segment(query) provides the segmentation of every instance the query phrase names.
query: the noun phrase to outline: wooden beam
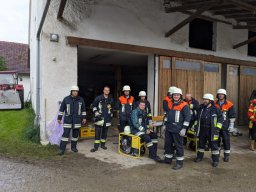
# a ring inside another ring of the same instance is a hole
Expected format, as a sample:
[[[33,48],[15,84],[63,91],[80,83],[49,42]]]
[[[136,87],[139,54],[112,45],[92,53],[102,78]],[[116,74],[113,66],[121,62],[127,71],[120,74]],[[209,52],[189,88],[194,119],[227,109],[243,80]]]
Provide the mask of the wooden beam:
[[[255,21],[256,21],[256,17],[252,16],[253,17],[248,17],[236,18],[237,21],[240,22]]]
[[[237,65],[250,66],[256,66],[256,62],[237,59],[221,57],[216,56],[212,55],[200,54],[188,52],[174,51],[175,50],[164,49],[149,47],[135,45],[112,42],[97,40],[83,38],[68,36],[66,37],[67,43],[71,46],[83,46],[95,48],[111,49],[114,50],[132,52],[146,54],[152,54],[169,56],[183,58],[199,60],[203,60],[204,61],[220,63]]]
[[[227,18],[238,18],[249,17],[253,17],[254,15],[246,13],[247,14],[243,13],[245,14],[239,14],[227,15],[223,15]],[[255,15],[255,17],[256,17],[256,16]]]
[[[227,15],[242,14],[248,14],[249,12],[245,10],[237,10],[237,7],[236,10],[232,10],[220,11],[214,11],[214,15],[222,15],[226,16]]]
[[[203,6],[205,6],[211,4],[216,4],[216,1],[211,1],[205,2],[205,1],[203,2],[191,3],[179,6],[173,7],[167,7],[165,10],[166,13],[175,12],[184,11],[186,10],[197,9]]]
[[[57,19],[61,20],[63,18],[63,14],[66,4],[67,0],[61,0],[59,8],[57,15]]]
[[[209,9],[210,10],[214,10],[212,11],[217,10],[222,10],[225,9],[223,10],[228,9],[232,9],[236,7],[232,5],[226,5],[224,2],[223,4],[215,6]]]
[[[212,17],[204,15],[200,15],[196,17],[198,18],[214,22],[218,22],[227,24],[232,25],[232,23],[221,19],[219,19]],[[189,11],[182,11],[182,13],[190,15],[191,15],[195,12]]]
[[[233,29],[256,29],[256,25],[235,25],[234,24]]]
[[[238,7],[242,9],[250,11],[254,13],[256,13],[256,7],[251,4],[245,2],[240,0],[225,0],[226,3],[229,3]]]
[[[248,44],[255,42],[256,42],[256,36],[253,37],[243,42],[237,44],[233,46],[233,49],[235,49],[245,45]]]
[[[213,6],[211,4],[210,6],[206,6],[199,9],[194,13],[190,16],[177,25],[172,29],[165,33],[165,37],[168,37],[177,31],[190,22],[196,18],[211,7]]]

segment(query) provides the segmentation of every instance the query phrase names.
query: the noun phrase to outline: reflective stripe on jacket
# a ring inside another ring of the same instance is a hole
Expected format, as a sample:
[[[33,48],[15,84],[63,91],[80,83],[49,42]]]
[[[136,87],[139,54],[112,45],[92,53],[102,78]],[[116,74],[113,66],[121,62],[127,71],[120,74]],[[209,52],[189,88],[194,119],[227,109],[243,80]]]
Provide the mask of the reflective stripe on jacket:
[[[124,95],[119,97],[117,107],[119,111],[119,116],[120,120],[125,121],[129,121],[131,113],[134,108],[134,98],[133,96],[129,96],[127,99]]]
[[[75,98],[70,95],[66,97],[65,97],[62,102],[60,107],[58,116],[58,120],[61,120],[63,115],[64,115],[64,128],[80,128],[81,126],[82,119],[84,119],[86,118],[86,114],[85,103],[82,97],[79,96],[75,97]]]
[[[236,115],[235,110],[233,105],[230,101],[226,100],[224,102],[220,107],[220,103],[218,99],[217,101],[215,101],[214,105],[221,110],[223,117],[223,129],[228,129],[230,123],[230,119],[235,119],[236,117]]]
[[[179,103],[169,103],[168,108],[169,106],[169,110],[167,114],[167,131],[174,133],[178,133],[180,132],[182,128],[187,128],[189,125],[190,120],[191,116],[190,114],[189,107],[186,102],[182,101],[177,102]]]
[[[219,109],[213,105],[212,105],[208,108],[210,109],[209,118],[211,126],[211,140],[213,141],[217,141],[219,137],[219,133],[222,128],[223,118],[223,116],[220,110],[221,109]],[[198,111],[197,120],[198,124],[197,135],[199,135],[201,130],[203,127],[201,125],[201,117],[203,110],[205,106],[204,105],[200,105],[200,107]]]
[[[98,96],[94,99],[94,100],[92,104],[94,114],[96,115],[98,113],[100,117],[104,119],[104,123],[108,124],[109,127],[111,124],[113,113],[113,108],[114,102],[112,98],[112,97],[105,98],[103,94]]]

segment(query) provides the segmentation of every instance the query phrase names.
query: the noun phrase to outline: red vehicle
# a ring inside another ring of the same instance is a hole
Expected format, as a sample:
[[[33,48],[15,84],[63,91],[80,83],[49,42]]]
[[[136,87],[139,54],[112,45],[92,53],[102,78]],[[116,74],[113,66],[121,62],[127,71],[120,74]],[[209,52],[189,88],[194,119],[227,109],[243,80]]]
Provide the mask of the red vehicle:
[[[0,109],[22,109],[24,106],[24,89],[23,85],[19,85],[18,82],[18,73],[15,71],[0,71]]]

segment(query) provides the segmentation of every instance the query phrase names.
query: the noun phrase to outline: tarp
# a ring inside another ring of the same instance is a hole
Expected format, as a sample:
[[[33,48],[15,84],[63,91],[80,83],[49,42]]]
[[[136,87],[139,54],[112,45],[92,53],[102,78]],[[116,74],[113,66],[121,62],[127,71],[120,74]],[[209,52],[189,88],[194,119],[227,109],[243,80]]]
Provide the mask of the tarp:
[[[52,121],[47,125],[47,132],[49,136],[49,140],[50,144],[55,145],[60,145],[61,140],[63,132],[63,124],[59,124],[57,119],[58,115],[56,115]],[[63,123],[63,118],[62,121]]]

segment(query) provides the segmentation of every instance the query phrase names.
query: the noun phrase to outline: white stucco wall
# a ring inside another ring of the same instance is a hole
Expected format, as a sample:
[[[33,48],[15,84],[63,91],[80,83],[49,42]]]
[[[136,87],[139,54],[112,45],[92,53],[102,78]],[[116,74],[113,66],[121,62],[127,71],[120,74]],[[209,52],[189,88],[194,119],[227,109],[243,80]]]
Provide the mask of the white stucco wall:
[[[57,20],[57,12],[60,0],[53,0],[42,31],[40,59],[41,69],[41,112],[42,122],[41,120],[42,139],[47,141],[47,137],[44,131],[44,126],[55,116],[58,107],[57,102],[69,93],[69,87],[77,82],[77,48],[66,45],[65,36],[72,36],[123,43],[152,47],[181,51],[205,54],[245,60],[255,61],[254,57],[247,57],[247,46],[240,47],[239,49],[232,49],[232,45],[238,43],[247,39],[247,30],[233,30],[231,25],[221,23],[217,23],[217,34],[216,51],[208,51],[188,48],[188,25],[179,30],[169,38],[164,38],[164,33],[189,16],[179,13],[165,14],[161,0],[95,0],[80,0],[74,1],[68,0],[63,16],[65,20],[61,22]],[[35,41],[36,27],[39,21],[38,19],[43,7],[41,2],[38,6],[38,1],[32,0],[34,4],[32,7],[31,30],[30,28],[31,37],[30,41],[31,55],[31,74],[32,96],[33,106],[35,106],[35,87],[36,45]],[[50,42],[49,33],[57,33],[60,37],[60,41],[57,43]],[[149,88],[150,100],[154,99]],[[152,84],[152,79],[147,81]],[[157,95],[155,95],[155,101],[157,101]],[[52,61],[54,57],[57,61]],[[148,71],[148,75],[153,74]],[[152,68],[151,63],[148,67]]]

